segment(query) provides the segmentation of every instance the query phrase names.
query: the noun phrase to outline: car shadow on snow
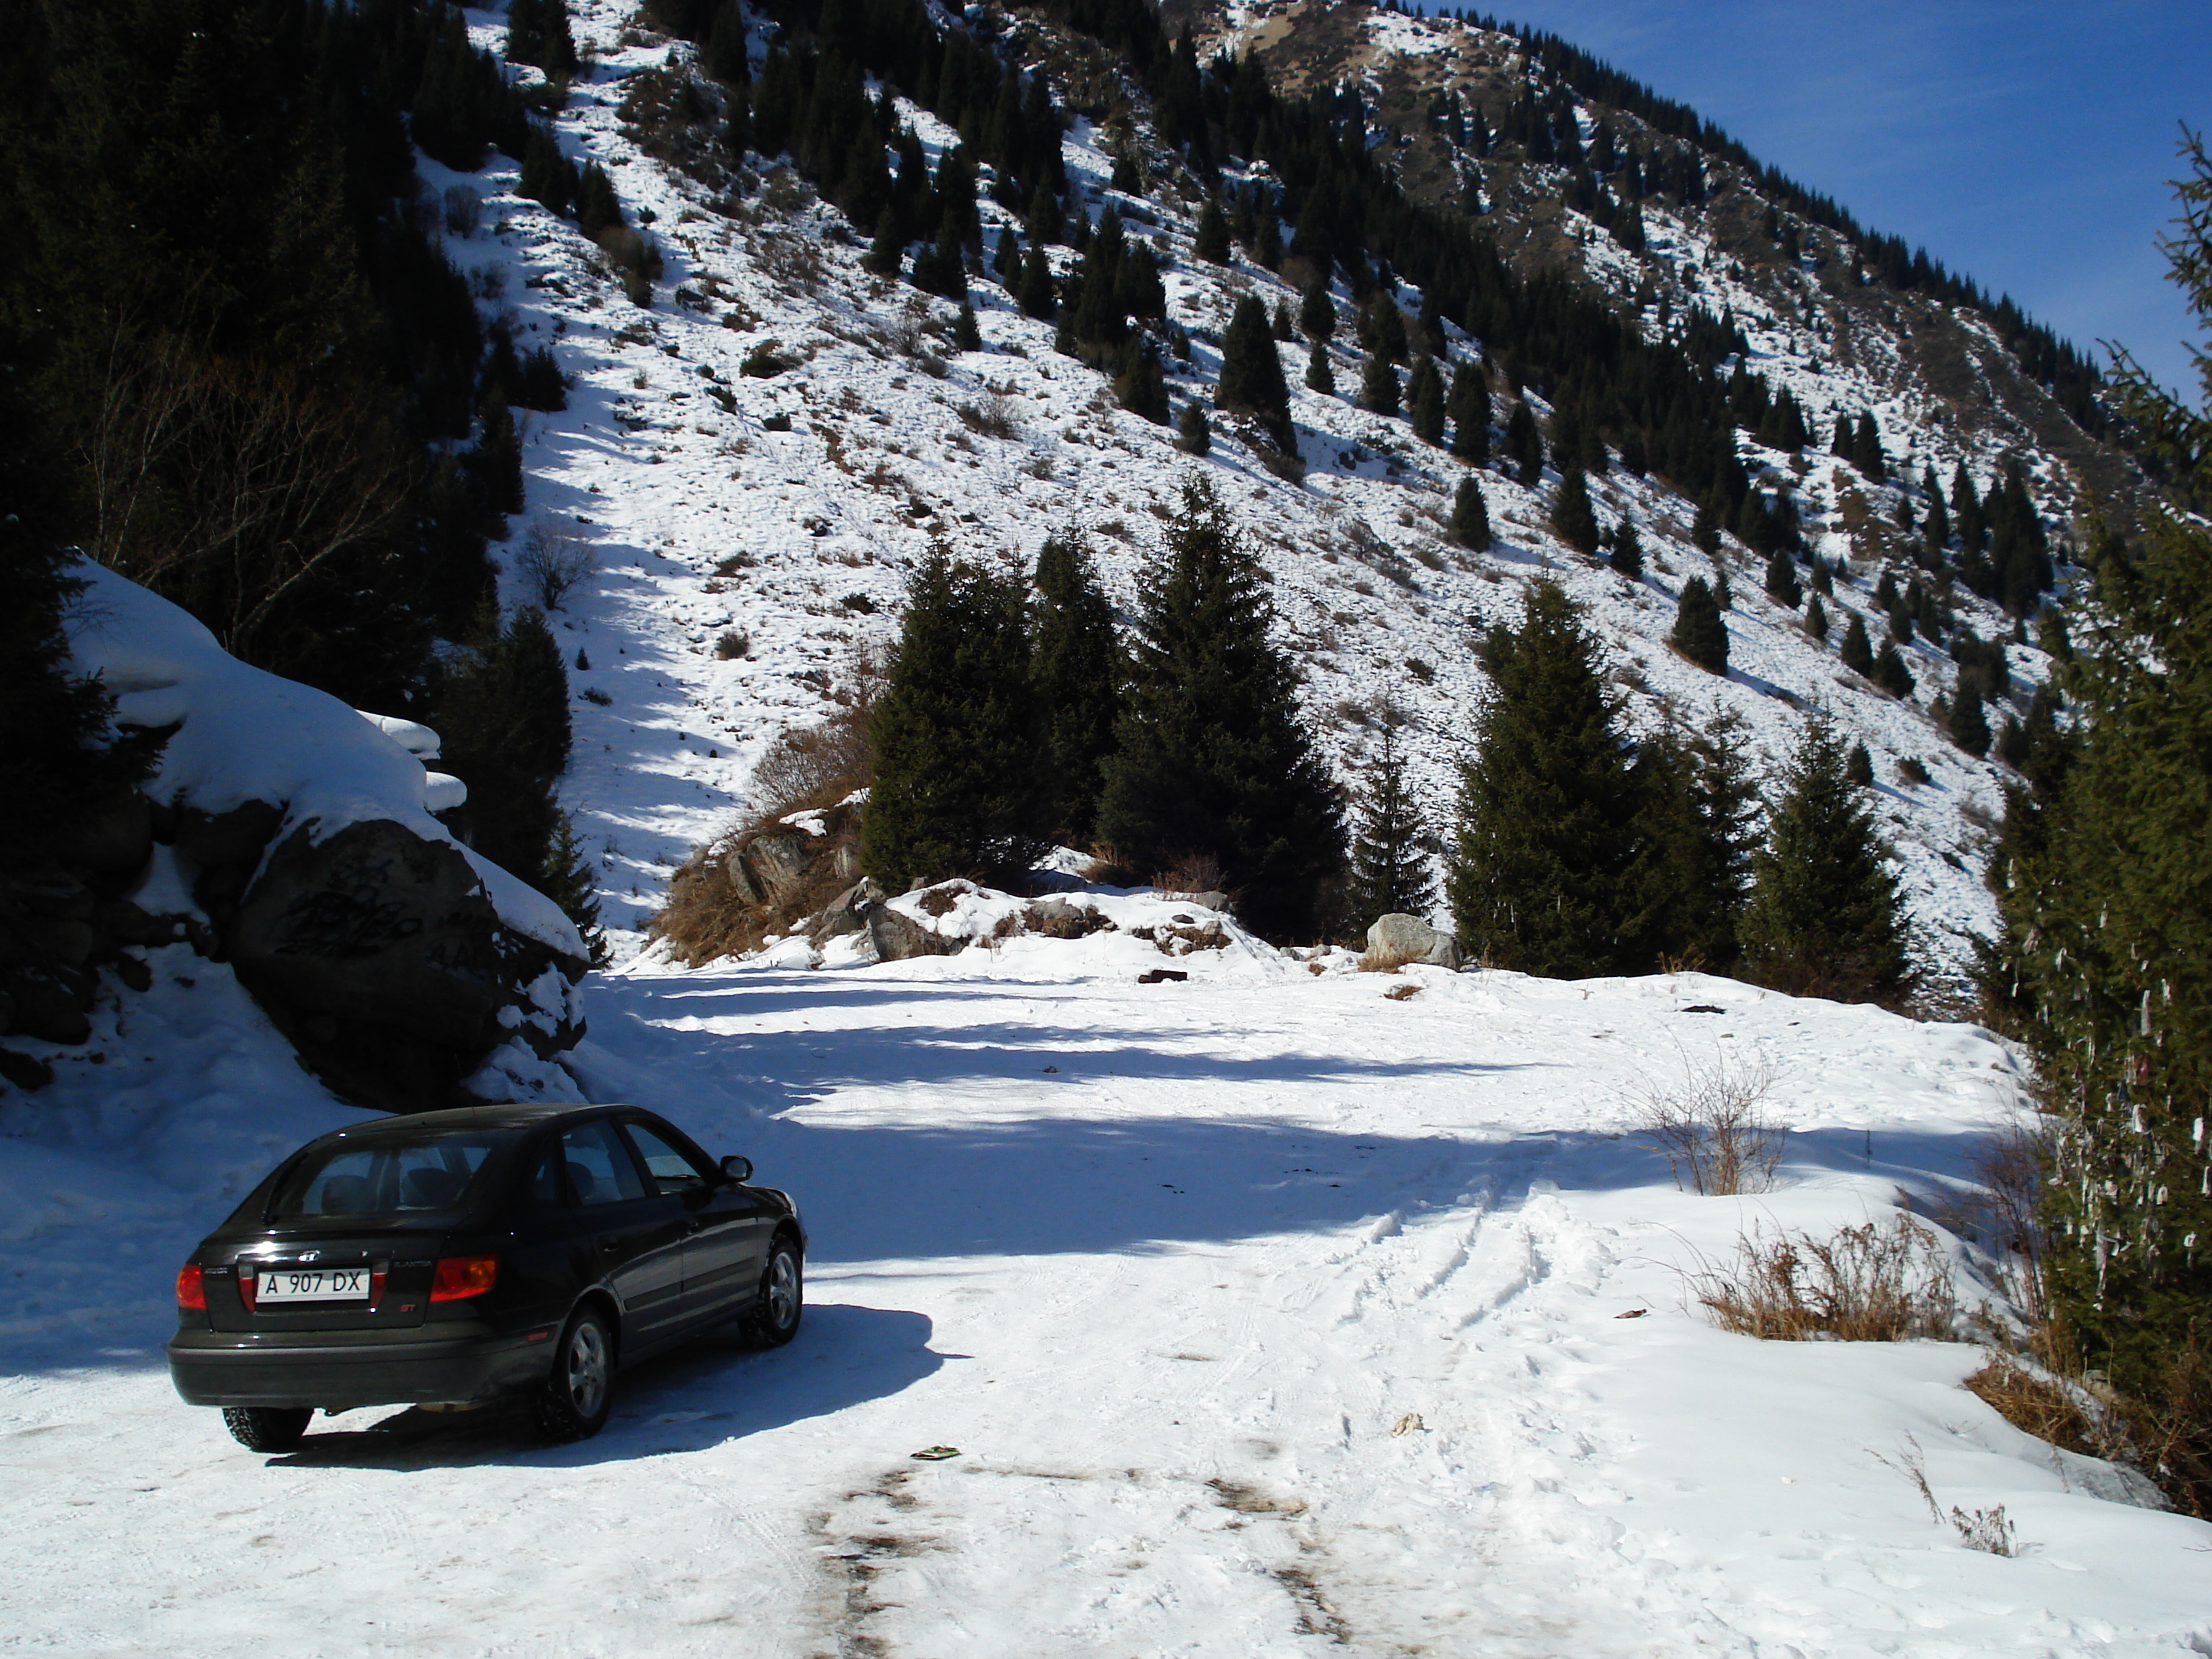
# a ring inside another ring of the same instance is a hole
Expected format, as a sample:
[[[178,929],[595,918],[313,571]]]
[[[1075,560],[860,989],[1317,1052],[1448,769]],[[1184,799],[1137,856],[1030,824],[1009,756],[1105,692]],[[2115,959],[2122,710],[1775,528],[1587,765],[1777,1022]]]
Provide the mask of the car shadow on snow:
[[[400,1471],[488,1465],[574,1468],[698,1450],[896,1395],[937,1371],[947,1358],[929,1349],[933,1322],[921,1312],[836,1303],[812,1303],[799,1336],[785,1348],[761,1350],[732,1328],[705,1334],[621,1373],[609,1422],[600,1434],[587,1441],[548,1446],[535,1432],[520,1403],[504,1403],[461,1413],[408,1409],[372,1422],[370,1410],[336,1420],[321,1418],[296,1452],[268,1459],[272,1467],[376,1468]]]

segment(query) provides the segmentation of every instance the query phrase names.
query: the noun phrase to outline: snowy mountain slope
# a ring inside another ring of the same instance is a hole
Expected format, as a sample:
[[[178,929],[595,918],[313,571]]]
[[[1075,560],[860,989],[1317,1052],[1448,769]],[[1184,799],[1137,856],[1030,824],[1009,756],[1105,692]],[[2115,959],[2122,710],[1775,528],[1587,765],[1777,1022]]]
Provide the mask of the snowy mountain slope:
[[[776,732],[825,713],[854,659],[892,638],[905,568],[937,537],[963,551],[1031,555],[1048,532],[1084,530],[1122,602],[1184,477],[1210,477],[1266,551],[1284,635],[1302,656],[1309,712],[1331,758],[1348,769],[1366,752],[1359,708],[1391,691],[1413,713],[1416,781],[1437,824],[1449,823],[1454,764],[1485,682],[1470,648],[1478,629],[1517,615],[1522,582],[1547,572],[1589,608],[1614,654],[1638,722],[1738,709],[1764,765],[1786,754],[1808,710],[1822,711],[1869,744],[1882,787],[1881,811],[1934,966],[1956,970],[1969,932],[1991,914],[1972,856],[2002,773],[1950,747],[1924,709],[1954,671],[1924,641],[1906,648],[1921,702],[1896,702],[1858,681],[1759,590],[1759,570],[1734,551],[1731,674],[1723,683],[1677,659],[1664,643],[1680,584],[1712,566],[1687,540],[1688,504],[1618,470],[1595,486],[1601,519],[1633,518],[1650,554],[1647,580],[1632,584],[1564,549],[1544,527],[1552,477],[1526,489],[1496,471],[1481,474],[1500,541],[1490,555],[1464,554],[1443,532],[1462,465],[1342,398],[1293,392],[1307,478],[1286,483],[1221,424],[1205,460],[1178,453],[1169,433],[1112,405],[1103,377],[1053,353],[1051,326],[1023,318],[998,288],[971,285],[985,349],[951,350],[951,307],[859,270],[860,237],[787,174],[733,204],[638,150],[618,119],[626,79],[684,59],[689,48],[632,29],[627,7],[610,3],[574,8],[592,62],[574,86],[559,130],[572,154],[599,159],[667,254],[664,296],[649,313],[630,307],[574,229],[514,192],[514,170],[431,179],[484,192],[488,230],[452,250],[514,324],[520,345],[551,343],[577,382],[567,411],[530,420],[531,514],[594,548],[599,575],[560,618],[592,667],[577,672],[579,742],[565,796],[605,850],[607,915],[631,951],[673,865],[743,808],[748,769]],[[1195,201],[1119,197],[1097,133],[1079,121],[1064,154],[1094,214],[1113,201],[1167,263],[1170,316],[1193,335],[1190,372],[1170,360],[1174,401],[1207,395],[1236,295],[1297,300],[1274,276],[1241,260],[1226,271],[1191,260]],[[1701,303],[1729,306],[1753,337],[1756,367],[1798,389],[1811,414],[1873,407],[1891,450],[1948,471],[1961,458],[1988,477],[2000,445],[1917,422],[1924,410],[1861,369],[1804,368],[1813,335],[1713,276],[1700,280]],[[1753,470],[1790,482],[1819,509],[1808,533],[1827,556],[1850,551],[1838,514],[1847,489],[1883,516],[1894,499],[1824,453],[1761,453],[1745,441]],[[1652,246],[1681,270],[1720,264],[1701,230],[1652,216]],[[1830,610],[1838,639],[1855,607],[1880,637],[1873,568],[1857,565]],[[1961,592],[1960,616],[1986,638],[2008,631],[2003,617]],[[902,106],[933,160],[952,136],[926,112]],[[2039,652],[2011,649],[2020,699],[2044,672]],[[2069,499],[2054,464],[2038,474],[2054,513]],[[792,365],[763,379],[741,371],[757,352]],[[501,41],[494,15],[470,14],[482,44]],[[1933,781],[1902,782],[1897,762],[1923,760]],[[1289,346],[1285,378],[1302,387],[1302,347]],[[1339,353],[1339,383],[1356,383],[1356,359]]]
[[[809,1322],[793,1348],[757,1353],[713,1339],[629,1376],[600,1438],[546,1449],[514,1418],[362,1411],[319,1422],[299,1454],[257,1458],[173,1397],[160,1365],[170,1267],[272,1157],[345,1112],[277,1074],[275,1036],[200,997],[201,1046],[143,1027],[183,1061],[107,1095],[88,1069],[6,1113],[10,1318],[0,1328],[0,1589],[25,1651],[642,1655],[2184,1655],[2212,1640],[2212,1528],[2128,1504],[2141,1486],[2020,1436],[1957,1384],[1980,1360],[1967,1344],[1759,1344],[1708,1326],[1679,1274],[1750,1226],[1829,1228],[1886,1214],[1898,1187],[1932,1200],[2017,1093],[2018,1058],[1984,1034],[1691,976],[1575,983],[1196,952],[1188,984],[1139,986],[1105,934],[860,969],[627,970],[588,980],[591,1088],[659,1109],[799,1196],[813,1238]],[[1693,1057],[1778,1066],[1771,1109],[1792,1132],[1777,1189],[1752,1200],[1686,1197],[1631,1128],[1626,1097]],[[2020,1543],[2010,1559],[1966,1549],[1896,1468],[1917,1450],[1941,1504],[2006,1511]]]

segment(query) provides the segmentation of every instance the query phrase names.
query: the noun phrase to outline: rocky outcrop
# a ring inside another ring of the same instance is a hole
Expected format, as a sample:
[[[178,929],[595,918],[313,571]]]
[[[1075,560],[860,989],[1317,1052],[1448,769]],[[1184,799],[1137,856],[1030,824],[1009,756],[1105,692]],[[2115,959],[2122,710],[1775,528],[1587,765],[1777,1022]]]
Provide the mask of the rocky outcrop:
[[[1367,948],[1361,966],[1378,970],[1387,970],[1411,963],[1425,963],[1456,970],[1462,963],[1453,936],[1439,931],[1412,915],[1395,912],[1379,918],[1367,931]]]
[[[502,917],[477,867],[458,846],[424,839],[392,821],[364,821],[318,840],[310,824],[294,830],[272,849],[236,909],[227,945],[236,975],[298,1046],[303,1059],[343,1094],[399,1111],[446,1102],[495,1047],[520,1040],[540,1060],[574,1045],[584,1030],[568,989],[580,980],[588,963],[511,925]]]

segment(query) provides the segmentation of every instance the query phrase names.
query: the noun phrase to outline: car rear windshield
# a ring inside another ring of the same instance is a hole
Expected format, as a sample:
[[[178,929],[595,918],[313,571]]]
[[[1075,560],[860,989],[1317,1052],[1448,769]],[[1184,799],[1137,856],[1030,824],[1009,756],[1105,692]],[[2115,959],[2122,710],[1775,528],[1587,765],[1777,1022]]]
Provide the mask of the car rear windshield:
[[[275,1192],[267,1212],[270,1219],[383,1217],[457,1209],[467,1204],[476,1181],[502,1136],[464,1133],[334,1146],[311,1152],[287,1172]]]

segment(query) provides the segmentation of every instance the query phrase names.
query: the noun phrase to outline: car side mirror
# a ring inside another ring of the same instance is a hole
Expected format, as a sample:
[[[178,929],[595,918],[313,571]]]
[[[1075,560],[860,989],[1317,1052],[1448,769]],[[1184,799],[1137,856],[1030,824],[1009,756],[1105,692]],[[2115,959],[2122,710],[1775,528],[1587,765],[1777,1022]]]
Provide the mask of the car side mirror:
[[[753,1173],[753,1166],[750,1159],[740,1155],[728,1155],[722,1159],[720,1166],[724,1175],[735,1183],[749,1182]]]

